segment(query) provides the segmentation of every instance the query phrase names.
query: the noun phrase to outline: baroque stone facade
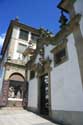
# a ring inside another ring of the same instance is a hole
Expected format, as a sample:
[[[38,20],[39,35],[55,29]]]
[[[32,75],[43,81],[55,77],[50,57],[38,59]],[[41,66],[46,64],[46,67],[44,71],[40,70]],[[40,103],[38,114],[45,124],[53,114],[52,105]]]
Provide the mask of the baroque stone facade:
[[[39,33],[37,29],[30,27],[21,23],[16,19],[11,21],[5,38],[1,53],[2,55],[1,66],[3,74],[1,77],[2,81],[2,82],[0,83],[1,87],[0,93],[1,91],[0,98],[0,105],[3,106],[25,106],[27,99],[24,98],[27,94],[25,86],[26,85],[25,76],[25,65],[28,58],[27,56],[26,60],[23,54],[24,50],[29,46],[29,42],[32,41],[33,41],[34,46],[33,47],[34,49],[35,44],[35,40],[38,39],[39,35]]]

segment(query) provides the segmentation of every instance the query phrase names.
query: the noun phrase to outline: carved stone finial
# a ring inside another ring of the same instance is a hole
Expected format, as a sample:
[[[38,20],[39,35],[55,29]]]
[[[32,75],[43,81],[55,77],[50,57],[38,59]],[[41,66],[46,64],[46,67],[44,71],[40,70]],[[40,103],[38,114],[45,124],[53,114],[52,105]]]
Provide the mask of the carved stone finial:
[[[19,21],[19,17],[17,16],[16,15],[15,21],[19,22],[17,21]]]

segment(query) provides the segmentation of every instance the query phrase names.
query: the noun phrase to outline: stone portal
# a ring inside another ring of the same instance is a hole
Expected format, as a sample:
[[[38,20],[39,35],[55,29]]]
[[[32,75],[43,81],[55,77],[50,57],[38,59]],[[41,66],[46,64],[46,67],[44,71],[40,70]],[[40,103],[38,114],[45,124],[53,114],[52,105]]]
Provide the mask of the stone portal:
[[[24,85],[24,81],[25,81],[23,76],[21,74],[15,73],[11,75],[9,79],[9,84],[8,97],[8,106],[17,106],[15,107],[19,106],[22,106],[23,98],[23,93]]]

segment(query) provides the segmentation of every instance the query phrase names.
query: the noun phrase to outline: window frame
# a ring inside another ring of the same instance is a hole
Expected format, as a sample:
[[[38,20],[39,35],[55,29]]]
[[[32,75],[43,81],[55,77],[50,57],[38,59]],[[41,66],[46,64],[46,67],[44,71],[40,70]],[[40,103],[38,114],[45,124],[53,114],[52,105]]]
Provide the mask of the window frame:
[[[57,46],[54,51],[54,67],[56,67],[64,63],[68,60],[68,54],[67,47],[67,43],[62,43],[62,44]],[[64,50],[65,48],[65,57],[58,63],[56,63],[55,59],[56,53],[57,55],[60,51]]]
[[[27,47],[27,45],[19,42],[17,48],[17,52],[21,54],[24,52],[19,51],[18,47],[19,49],[19,45],[26,46],[25,50]]]
[[[19,38],[20,39],[26,41],[28,41],[28,36],[29,32],[23,29],[20,29]],[[27,34],[26,38],[25,35],[26,33]],[[25,34],[24,34],[24,33],[25,33]]]

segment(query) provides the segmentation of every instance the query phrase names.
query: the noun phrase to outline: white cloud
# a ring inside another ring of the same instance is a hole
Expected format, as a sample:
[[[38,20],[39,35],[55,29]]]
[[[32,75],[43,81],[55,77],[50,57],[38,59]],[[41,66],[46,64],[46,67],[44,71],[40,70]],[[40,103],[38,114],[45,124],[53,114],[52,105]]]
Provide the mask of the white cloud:
[[[5,35],[5,33],[4,33],[0,35],[0,51],[1,49],[4,41]]]
[[[5,34],[6,33],[4,33],[0,35],[0,45],[1,47],[4,41],[5,35]]]

